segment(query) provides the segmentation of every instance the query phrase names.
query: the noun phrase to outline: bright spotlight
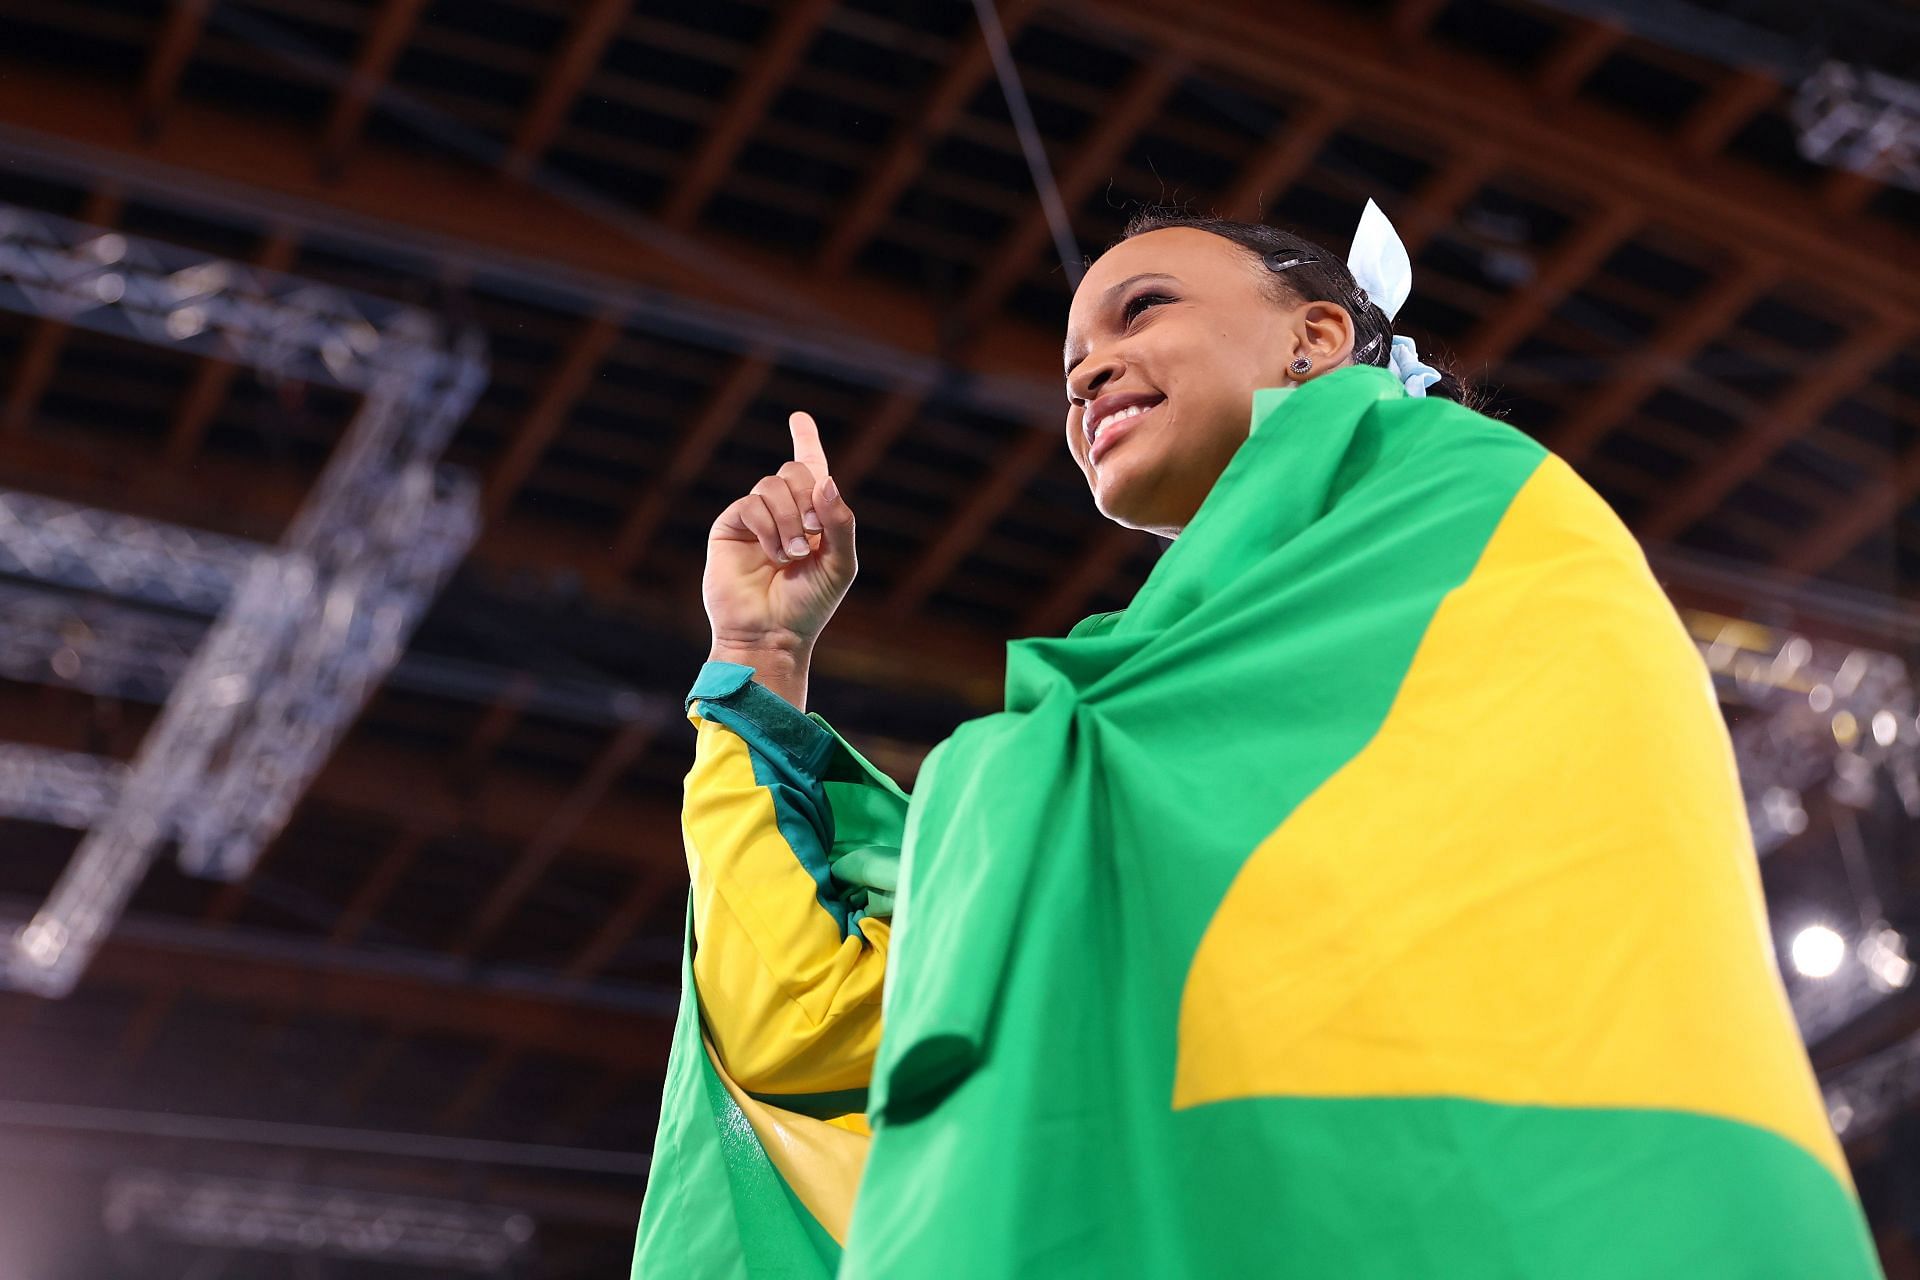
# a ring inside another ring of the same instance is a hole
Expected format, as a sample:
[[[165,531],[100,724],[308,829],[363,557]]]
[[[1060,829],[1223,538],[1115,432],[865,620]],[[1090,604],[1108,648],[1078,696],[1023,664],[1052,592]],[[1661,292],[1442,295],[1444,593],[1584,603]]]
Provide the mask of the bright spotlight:
[[[1821,979],[1829,977],[1837,971],[1845,957],[1847,949],[1845,941],[1836,931],[1824,925],[1812,925],[1801,930],[1791,941],[1790,954],[1794,967],[1800,974],[1813,978]]]

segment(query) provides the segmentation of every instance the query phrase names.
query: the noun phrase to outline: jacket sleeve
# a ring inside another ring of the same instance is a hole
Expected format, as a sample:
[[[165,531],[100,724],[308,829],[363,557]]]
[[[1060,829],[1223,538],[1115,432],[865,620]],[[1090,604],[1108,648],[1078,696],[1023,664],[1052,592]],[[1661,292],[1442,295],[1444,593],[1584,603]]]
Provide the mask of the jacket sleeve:
[[[683,833],[691,880],[695,941],[693,979],[705,1023],[724,1068],[744,1090],[790,1100],[866,1089],[880,1032],[881,996],[908,795],[841,738],[821,716],[804,713],[753,680],[753,667],[709,661],[687,696],[687,711],[697,733],[694,764],[684,783]]]

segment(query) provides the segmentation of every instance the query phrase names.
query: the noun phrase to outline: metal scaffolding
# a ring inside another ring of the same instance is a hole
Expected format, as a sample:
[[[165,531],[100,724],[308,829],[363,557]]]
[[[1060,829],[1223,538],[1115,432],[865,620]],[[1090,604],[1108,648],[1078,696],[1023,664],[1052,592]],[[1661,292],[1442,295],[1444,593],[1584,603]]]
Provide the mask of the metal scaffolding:
[[[420,310],[25,210],[0,205],[0,307],[362,394],[358,414],[283,539],[274,548],[19,493],[0,494],[0,572],[33,585],[3,588],[20,608],[0,635],[0,675],[52,676],[85,687],[168,687],[162,712],[130,766],[19,749],[0,756],[0,807],[19,816],[91,817],[88,832],[46,903],[12,938],[0,982],[55,997],[70,991],[162,845],[176,839],[187,872],[222,879],[244,875],[277,832],[371,692],[395,664],[421,614],[478,533],[478,490],[470,478],[436,463],[448,437],[482,390],[488,373],[477,333],[453,334]],[[190,651],[186,623],[102,607],[93,627],[82,610],[44,600],[52,589],[218,616]]]

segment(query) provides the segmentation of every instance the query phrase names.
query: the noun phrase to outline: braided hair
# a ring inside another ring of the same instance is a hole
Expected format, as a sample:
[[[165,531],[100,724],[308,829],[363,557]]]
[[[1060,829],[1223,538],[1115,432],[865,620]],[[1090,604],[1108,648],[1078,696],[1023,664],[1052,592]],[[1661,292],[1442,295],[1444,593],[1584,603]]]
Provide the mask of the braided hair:
[[[1276,302],[1292,305],[1313,301],[1335,302],[1349,313],[1354,323],[1353,362],[1388,368],[1391,359],[1392,321],[1357,283],[1343,260],[1318,244],[1269,225],[1148,208],[1132,217],[1123,230],[1120,241],[1167,228],[1189,228],[1220,236],[1250,252],[1267,267],[1267,287]],[[1471,405],[1479,398],[1452,373],[1441,369],[1442,378],[1426,392]]]

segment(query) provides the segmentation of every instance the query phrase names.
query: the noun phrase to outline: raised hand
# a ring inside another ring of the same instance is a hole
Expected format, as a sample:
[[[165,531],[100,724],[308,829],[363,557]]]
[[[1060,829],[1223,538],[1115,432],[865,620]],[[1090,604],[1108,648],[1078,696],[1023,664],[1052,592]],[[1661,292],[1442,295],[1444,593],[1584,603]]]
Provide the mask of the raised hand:
[[[716,653],[806,655],[849,589],[857,571],[854,516],[834,486],[815,421],[804,411],[789,416],[795,457],[726,508],[711,526],[702,591]]]

